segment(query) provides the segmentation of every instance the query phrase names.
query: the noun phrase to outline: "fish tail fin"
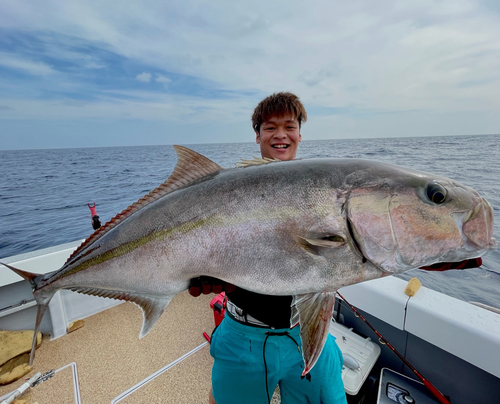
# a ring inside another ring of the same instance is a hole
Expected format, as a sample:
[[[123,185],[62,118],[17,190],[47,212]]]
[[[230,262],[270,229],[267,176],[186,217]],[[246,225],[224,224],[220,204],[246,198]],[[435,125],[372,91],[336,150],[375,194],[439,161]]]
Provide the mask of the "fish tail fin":
[[[19,269],[7,264],[0,262],[0,264],[8,268],[29,282],[32,286],[33,290],[35,290],[35,289],[38,284],[37,279],[40,275],[35,273],[33,273]]]
[[[33,362],[35,357],[35,352],[37,339],[37,335],[40,327],[41,321],[46,310],[48,306],[48,302],[45,304],[40,304],[40,303],[37,298],[38,307],[37,305],[37,313],[34,332],[31,349],[30,356],[29,366],[33,366]]]
[[[38,290],[38,286],[43,275],[33,273],[19,269],[7,264],[0,262],[0,264],[8,268],[26,280],[31,284],[34,296],[37,303],[37,313],[34,332],[30,356],[30,360],[29,365],[32,366],[35,355],[37,336],[43,316],[47,308],[50,301],[57,290],[51,291],[45,291],[42,293]]]

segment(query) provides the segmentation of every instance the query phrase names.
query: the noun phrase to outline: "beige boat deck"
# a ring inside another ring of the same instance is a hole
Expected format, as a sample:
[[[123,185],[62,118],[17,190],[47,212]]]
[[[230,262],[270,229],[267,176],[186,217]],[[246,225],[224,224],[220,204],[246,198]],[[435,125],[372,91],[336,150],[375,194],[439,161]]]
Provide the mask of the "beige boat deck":
[[[213,313],[208,303],[215,295],[210,295],[193,298],[186,292],[175,297],[151,332],[142,339],[138,338],[142,322],[142,312],[135,304],[124,303],[85,319],[84,327],[53,341],[46,337],[36,353],[33,371],[21,379],[9,385],[0,387],[0,397],[12,391],[37,372],[43,373],[76,363],[78,387],[76,391],[73,376],[75,366],[69,366],[58,372],[50,379],[34,387],[22,397],[30,403],[46,404],[75,403],[75,395],[79,392],[81,404],[97,404],[112,403],[131,404],[154,403],[197,404],[207,403],[211,380],[212,359],[207,344],[185,359],[134,391],[129,396],[119,399],[120,395],[177,359],[206,342],[203,332],[211,335],[214,326]],[[275,397],[272,402],[279,402]]]

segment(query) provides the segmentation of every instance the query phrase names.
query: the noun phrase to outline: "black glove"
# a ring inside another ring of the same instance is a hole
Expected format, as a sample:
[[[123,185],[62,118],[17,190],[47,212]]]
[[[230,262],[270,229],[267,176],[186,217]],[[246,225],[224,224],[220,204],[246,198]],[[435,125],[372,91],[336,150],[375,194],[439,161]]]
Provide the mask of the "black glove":
[[[482,264],[482,258],[476,258],[474,259],[470,259],[463,261],[459,262],[447,263],[440,263],[434,264],[430,266],[419,268],[428,271],[444,271],[454,269],[466,269],[480,267]]]

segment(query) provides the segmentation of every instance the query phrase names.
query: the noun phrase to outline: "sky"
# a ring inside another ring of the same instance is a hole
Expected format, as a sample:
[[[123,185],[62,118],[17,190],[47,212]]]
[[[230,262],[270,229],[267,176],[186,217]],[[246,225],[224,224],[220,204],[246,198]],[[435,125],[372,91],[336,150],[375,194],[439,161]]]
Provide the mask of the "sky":
[[[494,134],[500,134],[500,2],[496,0],[472,1],[466,0],[344,1],[332,0],[310,1],[227,1],[153,0],[149,1],[55,0],[0,0],[0,150],[17,149],[243,142],[255,141],[250,121],[253,109],[261,99],[277,91],[291,91],[298,95],[306,108],[309,120],[302,127],[302,139],[319,139]]]

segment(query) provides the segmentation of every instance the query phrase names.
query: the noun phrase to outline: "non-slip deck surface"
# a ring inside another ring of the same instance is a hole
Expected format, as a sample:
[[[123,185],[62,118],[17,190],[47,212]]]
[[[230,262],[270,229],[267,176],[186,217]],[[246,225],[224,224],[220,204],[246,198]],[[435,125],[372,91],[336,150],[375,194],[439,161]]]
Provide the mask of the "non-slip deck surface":
[[[76,361],[82,404],[100,404],[109,403],[122,393],[173,361],[205,342],[203,331],[210,335],[214,327],[213,314],[209,304],[212,295],[193,298],[185,292],[175,297],[151,332],[140,341],[138,337],[142,322],[142,312],[135,304],[125,303],[85,319],[85,327],[53,341],[46,339],[36,353],[33,371],[26,378],[39,371],[43,373],[52,369],[57,369]],[[207,345],[184,361],[170,369],[147,385],[120,402],[131,404],[152,403],[208,403],[212,359]],[[73,385],[71,367],[56,374],[54,378],[34,388],[30,394],[32,402],[43,404],[74,403]],[[8,393],[23,383],[24,379],[0,388],[0,396]]]

